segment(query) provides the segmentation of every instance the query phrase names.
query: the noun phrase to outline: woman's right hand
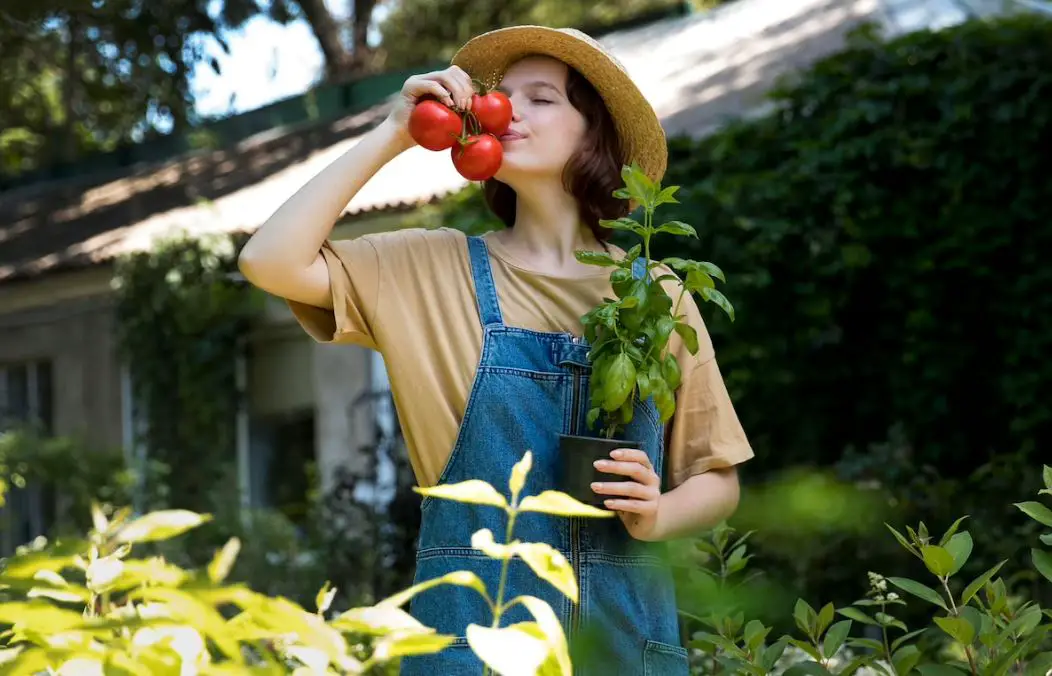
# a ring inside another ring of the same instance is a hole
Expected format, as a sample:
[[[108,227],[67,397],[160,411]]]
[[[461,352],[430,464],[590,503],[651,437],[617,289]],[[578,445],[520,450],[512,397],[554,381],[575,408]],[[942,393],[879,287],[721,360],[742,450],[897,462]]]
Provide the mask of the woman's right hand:
[[[475,92],[470,76],[458,66],[452,66],[443,70],[411,76],[404,83],[393,109],[386,120],[411,144],[415,145],[408,133],[408,121],[413,109],[421,98],[430,95],[449,107],[465,111],[470,109],[472,96]]]

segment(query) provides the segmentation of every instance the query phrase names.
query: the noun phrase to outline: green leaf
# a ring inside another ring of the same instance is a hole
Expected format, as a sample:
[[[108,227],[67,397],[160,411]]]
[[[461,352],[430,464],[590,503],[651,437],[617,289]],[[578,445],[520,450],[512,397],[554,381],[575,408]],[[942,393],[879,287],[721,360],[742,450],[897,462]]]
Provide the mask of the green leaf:
[[[956,533],[960,525],[969,516],[964,516],[957,519],[946,531],[940,541],[939,546],[946,546],[951,537]]]
[[[819,611],[815,627],[815,632],[816,636],[821,636],[831,624],[834,619],[835,613],[835,609],[832,603],[828,603]]]
[[[710,262],[703,261],[694,263],[697,266],[709,275],[718,279],[724,282],[727,282],[725,276],[722,270],[717,266]]]
[[[941,578],[949,576],[955,565],[953,556],[944,548],[932,545],[923,545],[921,549],[922,558],[926,566],[931,573]]]
[[[1031,549],[1032,561],[1037,571],[1043,575],[1048,580],[1052,583],[1052,555],[1048,552],[1034,548],[1035,549]]]
[[[632,232],[638,235],[642,236],[645,227],[633,219],[626,217],[610,220],[603,219],[598,222],[603,227],[614,230],[620,230]]]
[[[970,645],[975,637],[975,629],[968,621],[961,617],[935,617],[934,621],[945,633],[958,642],[966,646]]]
[[[697,233],[694,227],[686,223],[679,221],[670,221],[663,224],[657,228],[656,232],[670,234],[678,236],[682,236],[697,237]]]
[[[631,165],[622,166],[621,177],[625,187],[633,198],[642,205],[649,205],[652,200],[655,187],[653,182],[640,168],[634,161]]]
[[[604,394],[603,408],[608,411],[618,410],[631,394],[635,386],[636,376],[636,368],[630,357],[626,353],[621,353],[614,358],[610,365],[602,375],[604,386]]]
[[[665,357],[661,365],[662,375],[669,389],[675,390],[681,385],[681,372],[678,361],[673,353],[668,353]]]
[[[522,500],[518,512],[537,512],[567,517],[586,517],[607,518],[615,516],[614,512],[598,509],[582,503],[562,492],[548,490],[534,496],[528,496]]]
[[[1043,481],[1046,489],[1052,490],[1052,466],[1044,465],[1043,468]]]
[[[1033,657],[1025,667],[1024,676],[1047,676],[1048,671],[1052,669],[1052,652],[1043,652]]]
[[[676,192],[680,189],[680,186],[670,186],[660,191],[655,201],[655,206],[659,206],[668,203],[680,203],[674,196]]]
[[[692,262],[676,257],[662,259],[661,263],[673,269],[683,272],[688,272],[692,266]]]
[[[973,550],[973,539],[967,531],[953,534],[944,547],[950,554],[954,562],[950,575],[956,574],[963,566],[967,561]]]
[[[1048,527],[1052,527],[1052,510],[1040,503],[1032,502],[1014,503],[1018,508],[1030,517]]]
[[[699,348],[698,337],[697,331],[689,324],[682,322],[675,323],[675,330],[682,338],[686,347],[691,354],[696,354]]]
[[[459,483],[439,485],[431,487],[413,487],[414,491],[424,496],[436,499],[444,499],[462,503],[486,505],[507,509],[508,505],[505,497],[489,484],[480,480],[467,480]]]
[[[629,200],[632,199],[632,196],[628,190],[624,188],[620,188],[612,192],[613,196],[619,199]]]
[[[995,565],[979,576],[967,586],[962,594],[960,606],[966,605],[985,585],[1000,569],[1008,560],[1003,560]]]
[[[815,629],[818,622],[818,616],[816,612],[807,602],[802,599],[798,599],[794,608],[794,617],[796,624],[800,631],[810,637],[816,633]]]
[[[692,269],[687,274],[686,286],[688,290],[693,293],[702,293],[704,296],[704,290],[715,288],[715,283],[707,273],[697,269]]]
[[[735,311],[729,300],[719,291],[713,288],[703,288],[700,293],[704,300],[714,303],[723,310],[733,322],[735,319]]]
[[[784,672],[784,676],[831,676],[831,672],[816,662],[807,662],[798,664],[789,668]]]
[[[609,254],[600,252],[584,251],[576,251],[575,256],[578,261],[584,264],[603,267],[616,266],[617,262],[613,260]]]
[[[931,663],[922,665],[917,668],[922,676],[965,676],[966,672],[960,670],[954,667],[949,665]]]
[[[833,624],[825,635],[823,643],[823,654],[828,658],[833,657],[843,645],[849,635],[852,625],[851,620],[845,620]]]
[[[116,538],[117,542],[129,544],[167,540],[199,526],[211,520],[211,515],[176,509],[155,511],[138,518],[121,528],[118,532]]]
[[[922,655],[916,646],[905,646],[892,654],[892,663],[895,668],[896,673],[902,676],[907,676],[921,659]]]
[[[898,650],[900,646],[928,630],[925,628],[908,632],[891,643],[891,650],[894,651]]]
[[[923,600],[927,601],[944,609],[948,610],[945,602],[939,594],[933,589],[923,584],[907,578],[889,577],[888,581],[903,590]]]
[[[900,544],[906,549],[912,553],[916,553],[916,550],[909,540],[894,528],[888,524],[884,524],[892,533]]]
[[[874,619],[864,612],[853,607],[846,607],[838,610],[837,612],[842,615],[853,620],[866,624],[877,626],[878,624]]]
[[[1052,546],[1052,534],[1042,534],[1039,539],[1042,543],[1048,546]]]

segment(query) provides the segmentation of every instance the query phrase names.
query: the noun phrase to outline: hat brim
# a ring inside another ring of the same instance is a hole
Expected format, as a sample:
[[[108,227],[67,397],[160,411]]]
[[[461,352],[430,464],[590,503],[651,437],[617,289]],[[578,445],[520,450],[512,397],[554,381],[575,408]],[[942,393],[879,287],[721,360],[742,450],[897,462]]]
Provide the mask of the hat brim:
[[[576,70],[596,88],[611,114],[622,145],[625,165],[636,162],[646,175],[655,181],[661,181],[667,166],[668,151],[666,135],[652,106],[619,63],[583,33],[576,35],[572,32],[540,26],[516,26],[487,32],[470,40],[455,54],[451,62],[490,88],[498,86],[509,66],[526,56],[543,55],[558,59]]]

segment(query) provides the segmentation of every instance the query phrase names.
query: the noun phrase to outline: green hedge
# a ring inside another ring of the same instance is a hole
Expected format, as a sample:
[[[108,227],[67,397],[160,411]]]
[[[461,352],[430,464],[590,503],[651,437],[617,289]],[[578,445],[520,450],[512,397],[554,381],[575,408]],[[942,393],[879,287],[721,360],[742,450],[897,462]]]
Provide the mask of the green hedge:
[[[1052,22],[1026,16],[993,23],[974,22],[939,32],[919,32],[884,45],[867,33],[856,35],[849,47],[774,92],[778,112],[759,120],[736,123],[704,141],[672,140],[668,184],[683,184],[681,216],[701,230],[698,253],[722,266],[730,278],[726,290],[739,312],[735,325],[715,313],[706,313],[740,415],[766,469],[799,462],[834,463],[850,447],[863,450],[889,438],[889,429],[899,424],[917,463],[931,463],[947,474],[963,476],[1002,452],[1048,459],[1052,421],[1052,271],[1044,253],[1052,250],[1052,47]]]

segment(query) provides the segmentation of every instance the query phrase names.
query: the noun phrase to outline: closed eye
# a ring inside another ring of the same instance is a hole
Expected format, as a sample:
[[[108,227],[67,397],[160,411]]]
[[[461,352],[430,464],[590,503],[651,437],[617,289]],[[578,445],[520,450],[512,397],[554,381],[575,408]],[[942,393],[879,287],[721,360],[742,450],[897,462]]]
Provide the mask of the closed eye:
[[[549,104],[554,103],[550,100],[546,99],[532,99],[531,102],[537,104]]]

